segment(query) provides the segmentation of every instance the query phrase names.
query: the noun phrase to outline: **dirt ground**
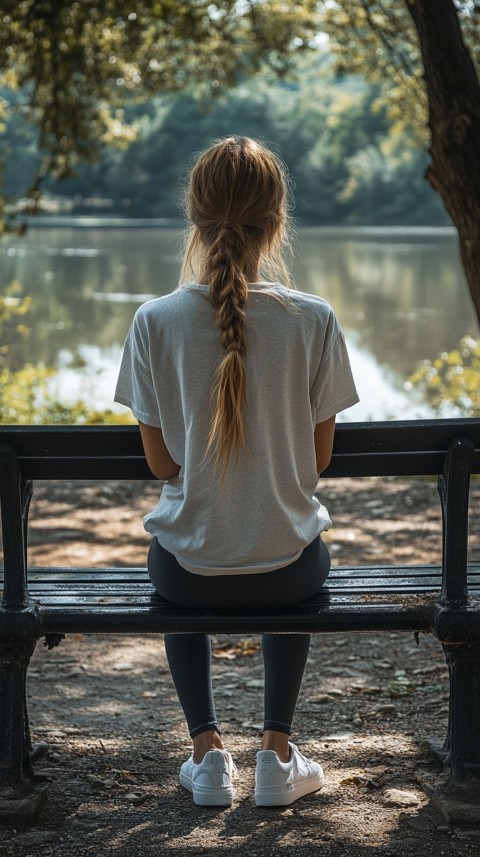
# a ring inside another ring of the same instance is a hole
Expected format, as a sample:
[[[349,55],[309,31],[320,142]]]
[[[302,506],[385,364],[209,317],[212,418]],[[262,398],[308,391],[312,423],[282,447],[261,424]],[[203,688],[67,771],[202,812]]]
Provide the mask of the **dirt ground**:
[[[480,829],[449,826],[430,801],[428,787],[441,784],[443,773],[422,742],[426,735],[445,735],[448,705],[447,675],[441,648],[435,639],[422,634],[418,646],[412,634],[328,634],[314,638],[296,717],[293,741],[325,767],[325,788],[286,808],[256,809],[253,799],[255,753],[258,748],[262,713],[262,667],[258,638],[215,637],[213,667],[217,706],[226,744],[233,754],[239,770],[235,803],[228,809],[194,807],[191,796],[178,785],[178,768],[190,752],[190,743],[168,670],[161,636],[137,637],[72,635],[50,652],[38,645],[29,671],[28,698],[33,739],[49,742],[49,754],[37,763],[37,770],[49,778],[49,801],[40,819],[28,829],[2,829],[0,857],[61,857],[116,857],[201,854],[226,855],[365,857],[376,855],[478,855],[480,848]],[[154,484],[129,483],[122,487],[89,483],[53,485],[38,483],[32,507],[29,552],[32,565],[144,565],[148,541],[140,518],[151,506],[158,490]],[[440,512],[434,480],[326,480],[322,497],[335,522],[326,538],[335,564],[440,561]],[[472,490],[471,560],[480,560],[479,481]]]

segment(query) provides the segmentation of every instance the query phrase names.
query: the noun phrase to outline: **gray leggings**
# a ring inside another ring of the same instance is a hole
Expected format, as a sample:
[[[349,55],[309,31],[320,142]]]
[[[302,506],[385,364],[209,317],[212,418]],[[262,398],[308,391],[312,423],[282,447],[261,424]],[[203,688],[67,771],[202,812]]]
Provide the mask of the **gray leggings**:
[[[162,597],[180,606],[206,608],[281,607],[312,599],[328,600],[327,588],[322,589],[330,571],[330,556],[320,536],[305,548],[300,557],[289,565],[275,571],[257,574],[206,576],[192,574],[179,565],[175,557],[158,544],[157,538],[152,540],[148,557],[148,571],[153,585]],[[171,673],[192,737],[209,730],[220,731],[215,711],[211,679],[210,640],[208,634],[165,634],[165,647]],[[264,704],[264,728],[290,734],[294,714],[309,649],[310,634],[262,634],[262,643],[265,677]]]

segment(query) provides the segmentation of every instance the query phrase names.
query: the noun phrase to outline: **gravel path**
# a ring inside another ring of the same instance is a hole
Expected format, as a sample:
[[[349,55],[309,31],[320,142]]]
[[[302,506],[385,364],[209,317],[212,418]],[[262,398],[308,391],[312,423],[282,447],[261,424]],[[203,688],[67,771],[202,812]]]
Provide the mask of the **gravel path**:
[[[443,775],[420,741],[423,736],[445,733],[448,701],[446,668],[438,642],[422,634],[418,646],[412,634],[329,634],[314,638],[296,718],[294,739],[303,751],[322,762],[327,777],[324,789],[284,809],[257,809],[253,801],[254,766],[262,714],[262,668],[258,638],[214,637],[214,677],[218,710],[227,744],[239,768],[235,803],[230,809],[195,808],[190,795],[177,784],[178,767],[190,752],[190,743],[167,667],[161,636],[137,637],[73,635],[49,653],[39,644],[29,671],[29,709],[34,740],[47,740],[51,751],[36,767],[50,778],[48,804],[38,823],[25,830],[3,829],[0,857],[61,857],[116,857],[201,854],[230,855],[365,857],[372,855],[477,855],[480,847],[480,830],[460,830],[447,825],[430,804],[427,785],[439,785]],[[148,541],[139,522],[157,492],[154,485],[127,484],[122,489],[92,484],[52,486],[44,482],[37,487],[32,513],[30,560],[31,564],[143,564]],[[326,482],[324,498],[335,522],[328,539],[334,562],[438,562],[440,517],[434,482],[427,480],[373,480]],[[480,556],[478,513],[471,530],[472,559]],[[471,504],[478,510],[480,485],[476,481]]]

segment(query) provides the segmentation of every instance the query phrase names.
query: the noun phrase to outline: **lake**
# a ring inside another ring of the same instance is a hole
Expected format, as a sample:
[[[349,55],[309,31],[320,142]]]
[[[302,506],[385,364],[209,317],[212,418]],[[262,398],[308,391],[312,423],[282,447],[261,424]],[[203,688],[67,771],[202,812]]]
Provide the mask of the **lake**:
[[[298,232],[292,269],[297,288],[323,296],[332,304],[345,333],[361,402],[344,414],[343,419],[356,420],[431,417],[427,404],[404,385],[420,360],[454,348],[463,334],[477,334],[475,318],[459,259],[455,231],[449,228],[331,228],[305,228]],[[54,382],[60,396],[70,399],[80,396],[100,407],[110,408],[123,341],[138,304],[173,290],[178,282],[181,237],[178,230],[143,222],[134,228],[112,221],[106,223],[90,218],[65,226],[31,227],[24,237],[7,236],[0,244],[1,277],[5,283],[17,279],[32,298],[32,310],[27,320],[32,332],[25,341],[22,360],[55,366],[60,371]]]

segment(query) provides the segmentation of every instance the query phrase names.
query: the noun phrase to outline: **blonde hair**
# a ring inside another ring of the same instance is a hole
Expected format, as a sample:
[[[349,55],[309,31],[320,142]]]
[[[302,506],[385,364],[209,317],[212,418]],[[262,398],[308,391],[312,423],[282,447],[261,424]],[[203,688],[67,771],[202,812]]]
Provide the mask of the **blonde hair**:
[[[225,353],[217,367],[212,390],[212,418],[206,453],[215,448],[214,463],[224,476],[230,461],[237,464],[241,448],[249,446],[243,418],[247,400],[245,358],[247,346],[245,328],[245,306],[248,296],[248,285],[258,274],[275,279],[280,276],[285,285],[289,285],[289,276],[282,255],[282,247],[286,240],[287,206],[287,181],[282,164],[273,153],[256,141],[245,137],[232,136],[219,141],[199,156],[191,172],[186,197],[186,211],[191,225],[187,239],[181,277],[183,283],[192,276],[199,282],[209,286],[209,298],[216,312],[215,319]]]

